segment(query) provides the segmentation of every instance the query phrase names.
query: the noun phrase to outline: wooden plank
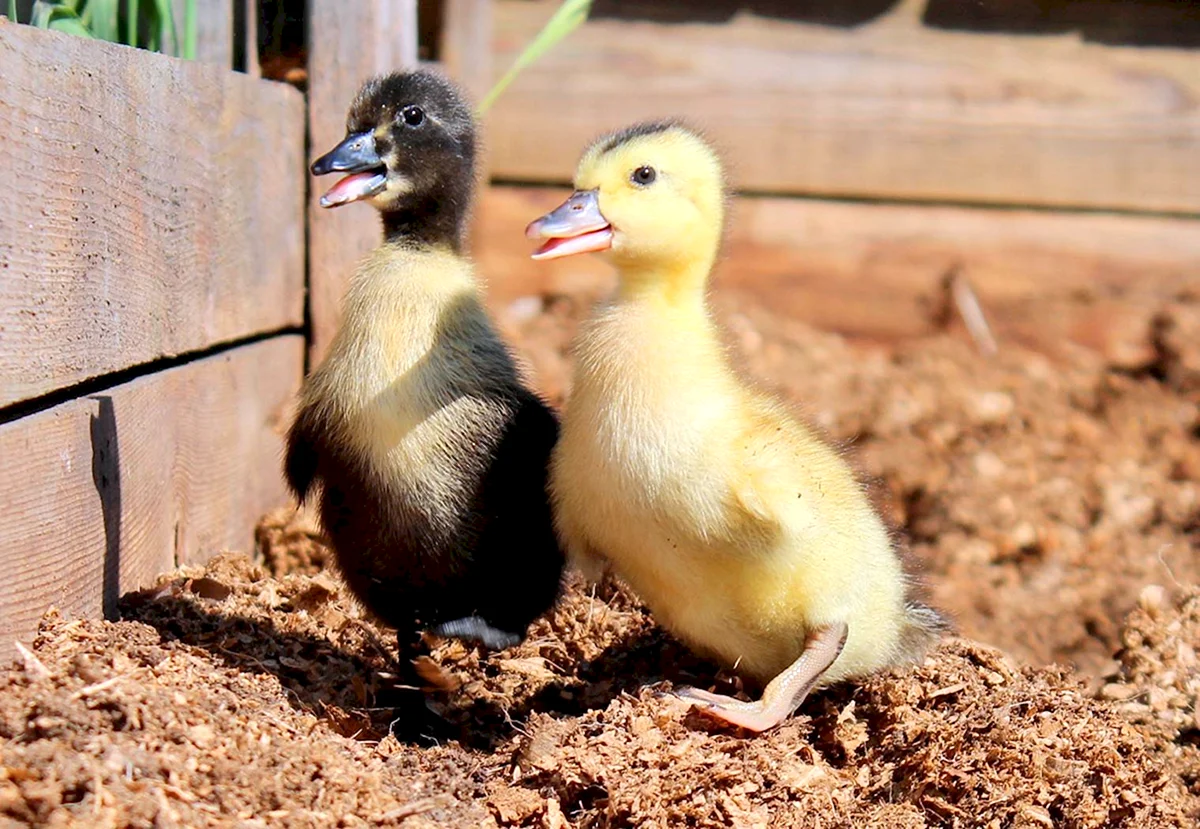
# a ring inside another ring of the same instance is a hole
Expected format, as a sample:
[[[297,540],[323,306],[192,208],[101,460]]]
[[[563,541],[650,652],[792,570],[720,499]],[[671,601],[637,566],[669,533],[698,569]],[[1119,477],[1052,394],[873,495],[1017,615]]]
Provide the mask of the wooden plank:
[[[241,0],[244,9],[243,16],[245,21],[244,32],[244,55],[243,59],[244,71],[252,77],[257,78],[262,76],[259,54],[259,0]]]
[[[38,396],[127,367],[303,323],[304,281],[304,115],[302,94],[285,85],[252,80],[218,67],[5,23],[0,26],[0,132],[7,137],[0,162],[0,318],[0,406]]]
[[[442,8],[442,28],[439,44],[440,68],[465,89],[476,107],[491,88],[492,78],[491,44],[492,28],[492,0],[446,0]],[[478,129],[481,137],[476,146],[476,181],[482,183],[490,180],[489,147],[487,136],[487,114],[479,119]],[[472,234],[467,241],[472,250],[477,241]]]
[[[0,426],[0,566],[7,575],[0,583],[0,658],[11,656],[13,639],[28,642],[43,611],[54,605],[67,615],[93,618],[113,614],[117,597],[181,563],[198,562],[224,549],[251,550],[255,523],[265,510],[286,502],[280,469],[285,413],[303,372],[304,342],[299,335],[286,335],[243,347],[139,379]]]
[[[1139,0],[1135,4],[1122,0],[986,0],[976,3],[963,3],[958,0],[929,0],[921,18],[928,24],[944,28],[1035,34],[1075,32],[1087,40],[1104,43],[1147,46],[1160,45],[1192,48],[1200,47],[1200,28],[1197,24],[1196,4],[1177,0]]]
[[[228,70],[233,68],[234,40],[234,0],[173,0],[172,5],[176,27],[181,41],[184,35],[187,5],[192,2],[195,8],[197,24],[197,35],[196,60],[214,64]]]
[[[310,145],[314,157],[332,148],[344,137],[346,111],[362,83],[370,76],[417,64],[416,0],[380,3],[363,0],[311,0],[309,4],[309,117]],[[319,361],[338,326],[342,294],[358,260],[380,242],[380,225],[373,207],[361,202],[329,211],[318,205],[319,196],[333,183],[320,179],[311,183],[309,205],[309,253],[311,341],[312,360]]]
[[[671,23],[648,20],[592,19],[521,74],[488,117],[493,176],[515,181],[568,181],[582,147],[599,133],[641,119],[681,115],[705,129],[725,151],[736,187],[765,194],[793,193],[943,201],[1092,207],[1200,213],[1200,53],[1172,49],[1115,47],[1083,41],[1074,33],[1033,37],[932,29],[920,24],[925,0],[903,0],[889,12],[862,25],[820,25],[786,17],[770,18],[742,11],[723,23]],[[557,0],[499,0],[494,7],[493,71],[502,72],[553,12]]]
[[[742,197],[734,201],[726,244],[713,291],[723,309],[760,305],[782,315],[857,338],[882,341],[927,335],[939,329],[945,277],[955,270],[972,283],[1002,343],[1018,342],[1053,354],[1070,342],[1096,349],[1120,365],[1136,366],[1151,360],[1150,319],[1167,297],[1200,293],[1200,221],[1189,219],[909,205],[847,203],[771,197]],[[567,190],[492,186],[478,210],[478,267],[489,278],[490,302],[502,320],[513,302],[526,296],[604,295],[614,283],[610,267],[597,257],[572,257],[535,264],[527,258],[532,246],[523,236],[524,225],[563,199]]]
[[[479,102],[491,87],[493,73],[491,51],[492,29],[492,3],[488,0],[445,0],[443,7],[443,27],[440,42],[440,60],[447,74],[464,87],[475,102]]]

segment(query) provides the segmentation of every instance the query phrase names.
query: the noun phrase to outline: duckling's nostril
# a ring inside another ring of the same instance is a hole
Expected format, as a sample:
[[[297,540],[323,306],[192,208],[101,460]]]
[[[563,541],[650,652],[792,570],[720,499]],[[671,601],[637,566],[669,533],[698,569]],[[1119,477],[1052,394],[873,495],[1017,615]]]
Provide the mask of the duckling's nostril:
[[[570,210],[577,212],[582,210],[583,206],[577,203],[572,205],[571,206]]]

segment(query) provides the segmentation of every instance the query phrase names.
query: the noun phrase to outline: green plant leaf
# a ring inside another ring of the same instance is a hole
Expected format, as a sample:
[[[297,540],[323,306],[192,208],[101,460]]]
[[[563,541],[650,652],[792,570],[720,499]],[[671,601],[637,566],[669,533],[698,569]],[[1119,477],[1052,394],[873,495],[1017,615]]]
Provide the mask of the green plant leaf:
[[[85,8],[85,21],[95,37],[110,42],[121,42],[118,20],[119,0],[87,0]]]
[[[91,37],[91,32],[80,18],[73,7],[66,4],[44,0],[36,0],[31,13],[30,25],[38,28],[59,30]]]
[[[560,7],[534,39],[520,54],[512,66],[487,94],[477,108],[477,114],[481,115],[486,112],[500,95],[523,69],[539,58],[559,41],[575,29],[586,20],[592,0],[564,0]]]
[[[151,23],[147,31],[146,40],[144,48],[150,51],[157,52],[161,52],[161,29],[156,21]],[[152,15],[147,16],[152,18]]]
[[[88,38],[93,37],[93,33],[87,28],[77,16],[66,16],[64,15],[53,18],[48,26],[49,29],[62,32],[73,35]]]
[[[17,13],[16,0],[8,0],[7,11],[7,16],[12,23],[19,22],[17,18]]]
[[[184,40],[182,58],[194,61],[197,49],[198,26],[196,0],[186,0],[185,7],[184,34]]]
[[[36,0],[32,8],[29,24],[34,27],[44,29],[48,28],[51,20],[51,15],[57,7],[57,4],[40,0]]]
[[[128,0],[126,11],[126,24],[127,30],[125,44],[136,47],[139,41],[139,33],[140,17],[139,0]]]
[[[180,56],[182,50],[170,0],[154,0],[154,7],[157,24],[156,28],[160,33],[159,47],[162,52]],[[167,48],[168,34],[171,46],[170,53]]]

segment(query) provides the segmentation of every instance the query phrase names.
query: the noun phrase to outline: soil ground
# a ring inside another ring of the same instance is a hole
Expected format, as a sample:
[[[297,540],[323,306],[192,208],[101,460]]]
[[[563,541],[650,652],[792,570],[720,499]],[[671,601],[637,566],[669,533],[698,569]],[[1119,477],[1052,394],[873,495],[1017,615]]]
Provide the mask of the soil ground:
[[[764,385],[776,389],[850,451],[876,486],[879,501],[922,567],[934,603],[953,614],[961,633],[935,649],[923,663],[813,694],[792,720],[757,738],[711,723],[660,693],[683,682],[736,691],[738,682],[669,639],[621,585],[591,591],[573,583],[560,605],[516,648],[486,656],[456,643],[435,643],[420,668],[429,686],[428,735],[402,727],[415,713],[395,682],[393,642],[344,593],[314,526],[289,507],[263,518],[257,547],[163,577],[157,587],[126,598],[119,623],[46,618],[32,647],[0,682],[0,816],[17,826],[572,826],[1024,827],[1195,826],[1200,813],[1200,532],[1200,307],[1176,296],[1148,318],[1146,364],[1116,366],[1091,350],[1064,348],[1051,357],[1007,343],[990,359],[957,332],[882,346],[858,343],[790,321],[787,314],[736,296],[717,300],[739,362]],[[499,310],[502,323],[523,349],[548,396],[561,402],[570,380],[566,343],[593,296],[529,297]]]

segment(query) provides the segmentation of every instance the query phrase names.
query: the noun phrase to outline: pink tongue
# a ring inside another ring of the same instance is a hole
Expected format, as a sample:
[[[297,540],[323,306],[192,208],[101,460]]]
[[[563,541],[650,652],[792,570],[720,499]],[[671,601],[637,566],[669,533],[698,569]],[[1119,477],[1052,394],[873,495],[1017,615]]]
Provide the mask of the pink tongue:
[[[553,238],[548,240],[532,254],[532,258],[538,260],[557,258],[580,253],[602,251],[611,247],[612,239],[612,227],[608,227],[570,238]]]
[[[371,194],[375,187],[382,183],[385,177],[381,174],[370,172],[363,172],[349,175],[343,178],[328,191],[321,199],[321,205],[325,207],[332,207],[358,200]]]

